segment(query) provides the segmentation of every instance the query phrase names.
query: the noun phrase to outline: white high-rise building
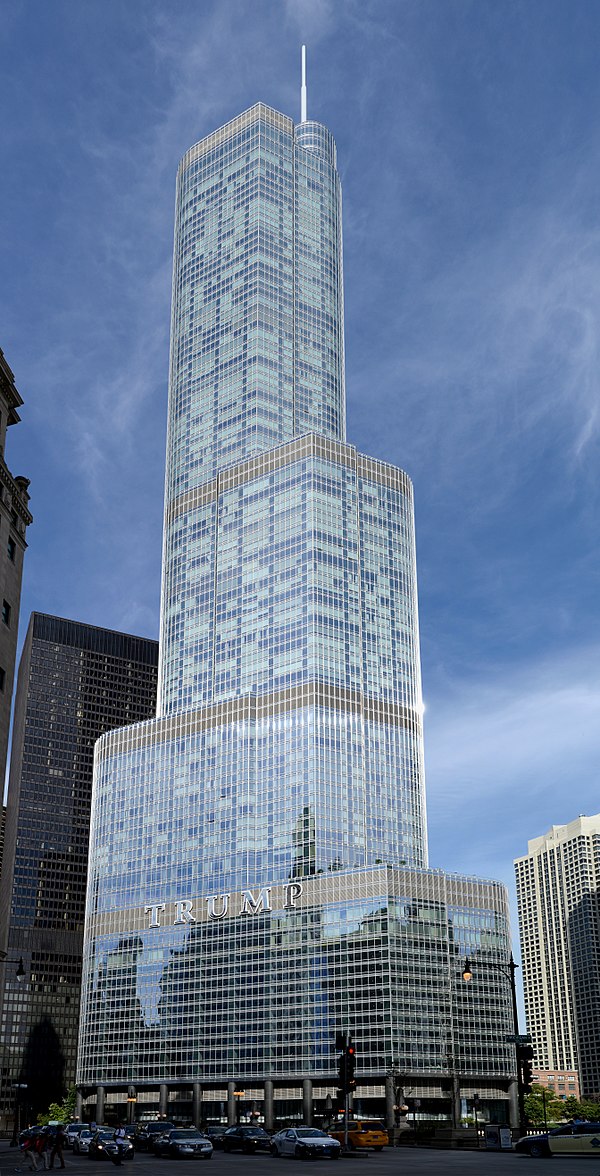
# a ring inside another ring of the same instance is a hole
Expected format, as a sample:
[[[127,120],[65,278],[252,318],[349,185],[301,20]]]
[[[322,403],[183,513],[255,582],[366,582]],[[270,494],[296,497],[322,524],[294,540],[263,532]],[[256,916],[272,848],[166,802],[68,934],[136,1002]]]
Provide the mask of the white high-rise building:
[[[177,189],[158,718],[101,739],[96,750],[78,1081],[99,1087],[97,1118],[107,1098],[128,1088],[159,1091],[161,1113],[182,1089],[193,1092],[195,1116],[235,1111],[235,1082],[242,1082],[269,1122],[323,1109],[336,1087],[336,1030],[352,1032],[358,1053],[358,1097],[371,1113],[393,1114],[393,1070],[407,1076],[424,1109],[449,1114],[450,1092],[475,1090],[500,1115],[514,1074],[510,997],[500,964],[510,956],[506,891],[497,883],[454,877],[427,868],[421,693],[412,484],[402,470],[362,454],[346,441],[340,184],[333,135],[318,122],[292,119],[260,103],[189,148],[180,165]],[[469,987],[460,978],[468,954],[479,979]]]
[[[515,864],[526,1017],[534,1048],[534,1069],[559,1071],[578,1070],[582,1096],[600,1096],[600,814],[591,817],[581,816],[567,824],[553,826],[548,833],[529,841],[527,854],[517,859]]]

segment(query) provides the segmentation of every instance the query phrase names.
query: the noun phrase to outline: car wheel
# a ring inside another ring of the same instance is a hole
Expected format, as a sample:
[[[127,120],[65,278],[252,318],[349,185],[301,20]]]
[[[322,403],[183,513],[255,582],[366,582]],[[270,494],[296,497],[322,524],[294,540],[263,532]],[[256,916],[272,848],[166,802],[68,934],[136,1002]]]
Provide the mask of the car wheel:
[[[532,1158],[542,1158],[546,1153],[542,1146],[536,1143],[532,1143],[529,1147],[529,1153]]]
[[[380,1152],[383,1150],[383,1146],[381,1145],[377,1146],[375,1146],[374,1149],[375,1151]]]
[[[331,1159],[334,1160],[338,1160],[340,1155],[340,1149],[337,1149],[331,1153]]]
[[[270,1146],[270,1154],[272,1158],[278,1158],[279,1154],[276,1145],[272,1144]]]

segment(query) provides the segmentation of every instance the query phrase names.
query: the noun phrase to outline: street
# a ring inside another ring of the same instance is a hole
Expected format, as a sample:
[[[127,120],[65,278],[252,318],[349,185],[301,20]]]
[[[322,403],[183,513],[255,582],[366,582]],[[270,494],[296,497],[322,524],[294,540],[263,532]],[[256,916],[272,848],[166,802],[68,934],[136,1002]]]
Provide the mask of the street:
[[[546,1164],[551,1164],[551,1176],[600,1176],[600,1162],[599,1158],[556,1157],[551,1160],[535,1160],[515,1154],[465,1150],[440,1150],[429,1148],[398,1148],[363,1156],[342,1157],[338,1162],[337,1176],[360,1176],[364,1172],[370,1176],[420,1176],[426,1174],[449,1176],[494,1176],[501,1173],[513,1176],[535,1176],[544,1172]],[[283,1159],[275,1160],[264,1154],[249,1156],[215,1150],[208,1170],[209,1176],[255,1176],[275,1176],[282,1167],[286,1173],[294,1165],[302,1166],[299,1161]],[[178,1161],[158,1159],[144,1152],[136,1154],[131,1165],[124,1164],[125,1176],[174,1176],[175,1170],[179,1175],[187,1163],[198,1176],[206,1174],[201,1160]],[[68,1150],[65,1154],[65,1169],[72,1176],[102,1176],[108,1163],[72,1155]],[[0,1141],[0,1176],[14,1176],[15,1172],[27,1174],[30,1170],[17,1148],[10,1148],[8,1141]],[[310,1162],[310,1170],[320,1176],[326,1176],[332,1163],[329,1159]]]

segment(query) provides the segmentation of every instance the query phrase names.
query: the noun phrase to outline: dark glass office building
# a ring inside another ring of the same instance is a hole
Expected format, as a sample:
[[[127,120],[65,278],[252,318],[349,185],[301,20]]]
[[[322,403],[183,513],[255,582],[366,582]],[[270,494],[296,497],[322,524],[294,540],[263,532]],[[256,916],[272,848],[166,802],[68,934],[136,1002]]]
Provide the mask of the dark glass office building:
[[[12,1112],[14,1082],[27,1084],[23,1099],[31,1112],[44,1108],[75,1080],[75,1072],[94,746],[100,734],[154,714],[156,702],[158,646],[155,641],[36,613],[31,617],[18,674],[2,878],[0,884],[1,945],[11,959],[24,958],[25,980],[17,982],[15,965],[7,963],[2,970],[1,1078],[3,1119]]]

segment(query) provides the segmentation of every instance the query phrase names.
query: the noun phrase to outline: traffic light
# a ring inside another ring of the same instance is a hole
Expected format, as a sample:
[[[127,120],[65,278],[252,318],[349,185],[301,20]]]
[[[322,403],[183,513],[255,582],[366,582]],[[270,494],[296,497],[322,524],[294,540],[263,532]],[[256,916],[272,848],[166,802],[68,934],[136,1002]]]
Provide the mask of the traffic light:
[[[525,1044],[520,1047],[519,1052],[523,1093],[527,1094],[531,1091],[533,1078],[533,1046]]]
[[[356,1050],[354,1044],[347,1044],[339,1057],[338,1072],[340,1080],[340,1089],[343,1094],[350,1093],[356,1089],[356,1081],[354,1076],[356,1064]]]
[[[346,1047],[345,1053],[346,1057],[346,1087],[349,1092],[356,1090],[356,1081],[354,1077],[356,1065],[356,1050],[354,1045],[350,1044]]]

